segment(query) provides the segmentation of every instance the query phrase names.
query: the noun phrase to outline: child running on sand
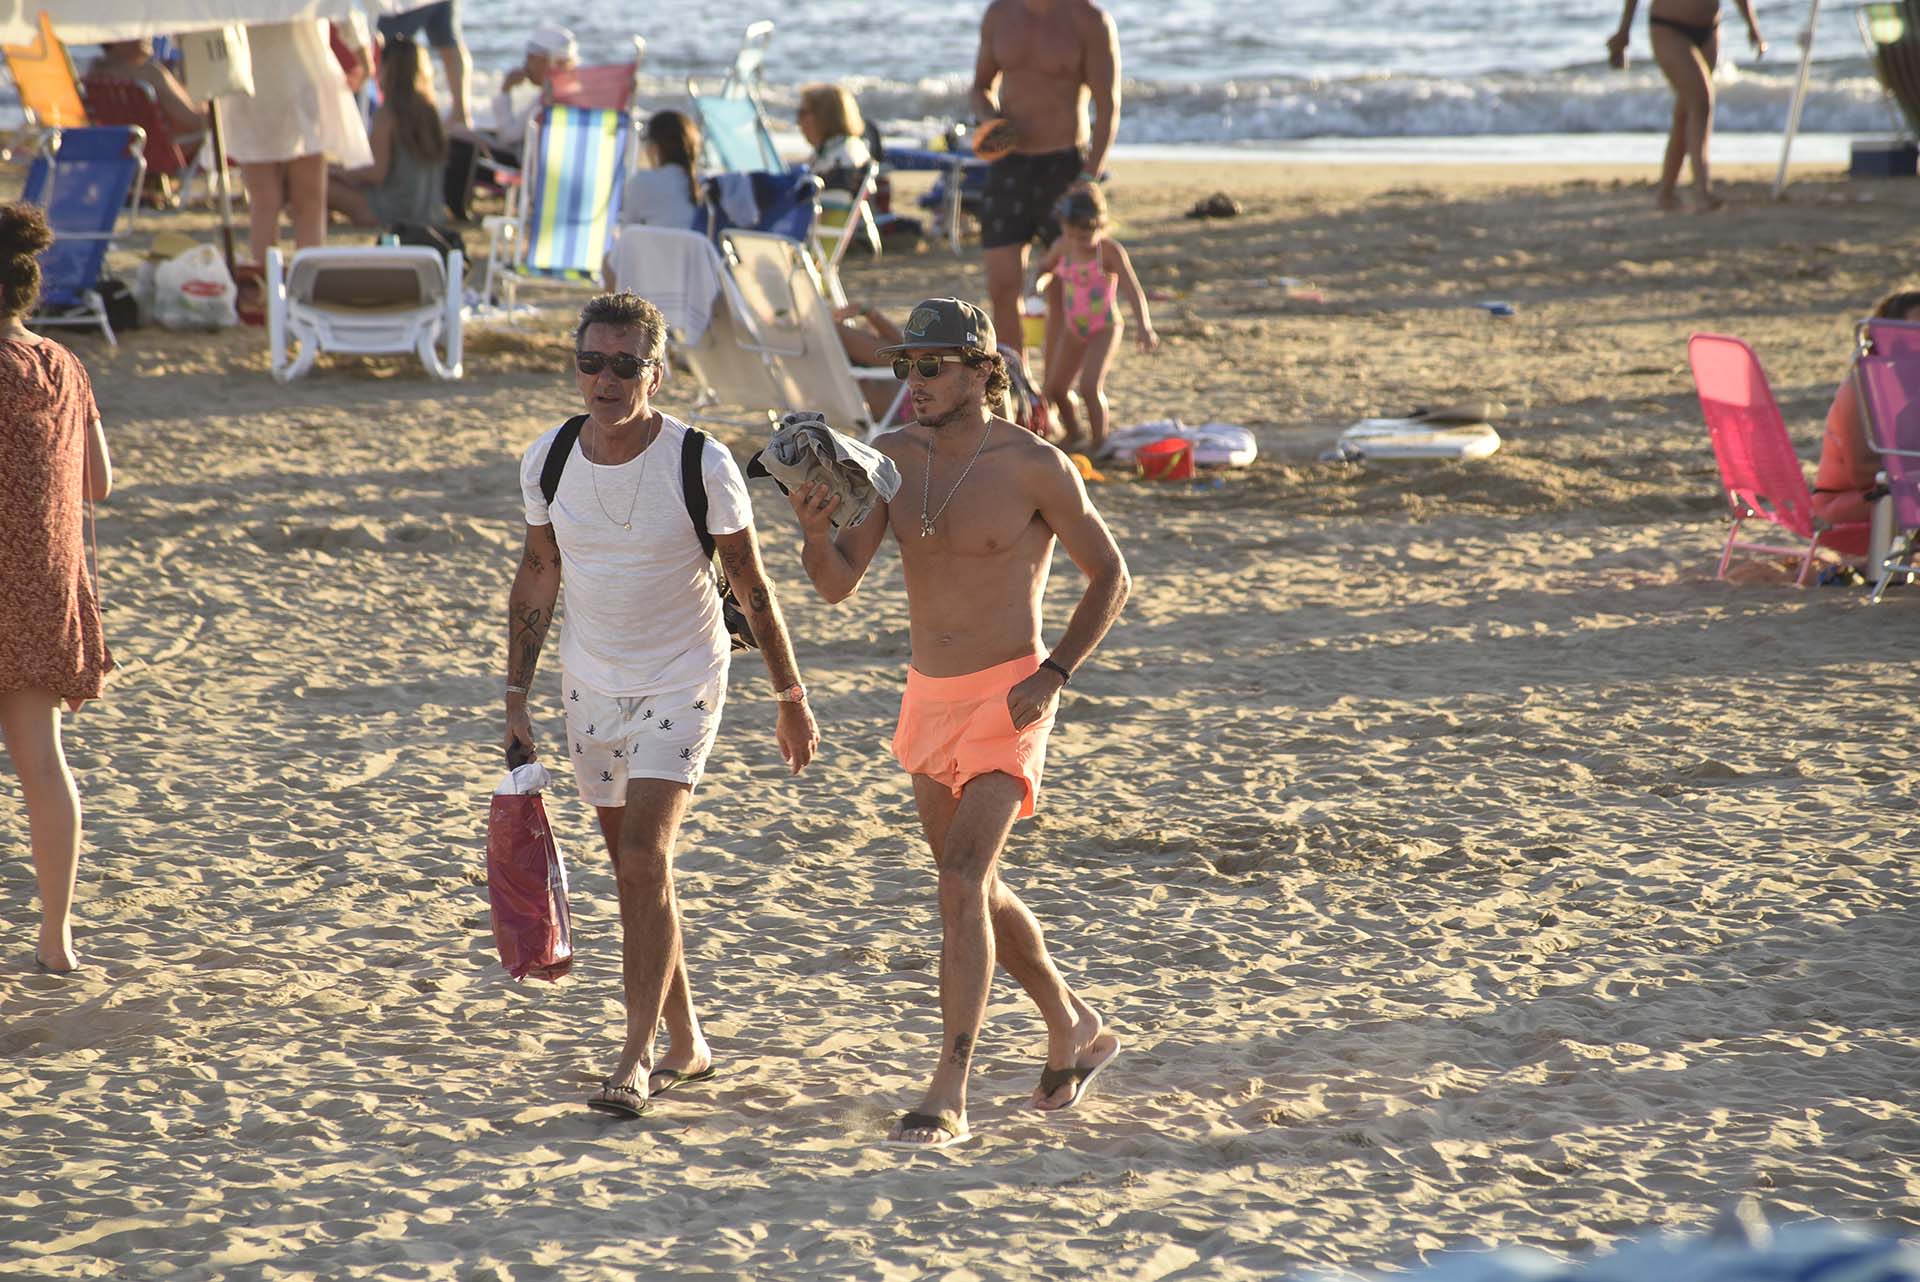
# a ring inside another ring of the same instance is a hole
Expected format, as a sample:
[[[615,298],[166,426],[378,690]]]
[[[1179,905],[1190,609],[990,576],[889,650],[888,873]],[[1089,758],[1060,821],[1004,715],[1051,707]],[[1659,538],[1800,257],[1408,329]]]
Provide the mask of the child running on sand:
[[[1055,287],[1046,291],[1049,299],[1048,337],[1043,394],[1054,409],[1063,430],[1062,448],[1072,449],[1083,441],[1070,393],[1076,382],[1086,409],[1089,451],[1097,451],[1108,434],[1108,404],[1103,384],[1116,355],[1124,326],[1116,302],[1116,294],[1123,291],[1139,327],[1138,343],[1142,352],[1156,351],[1160,339],[1152,325],[1144,295],[1125,249],[1107,234],[1107,205],[1098,187],[1085,183],[1068,191],[1057,211],[1063,230],[1040,264],[1040,274],[1056,276]]]

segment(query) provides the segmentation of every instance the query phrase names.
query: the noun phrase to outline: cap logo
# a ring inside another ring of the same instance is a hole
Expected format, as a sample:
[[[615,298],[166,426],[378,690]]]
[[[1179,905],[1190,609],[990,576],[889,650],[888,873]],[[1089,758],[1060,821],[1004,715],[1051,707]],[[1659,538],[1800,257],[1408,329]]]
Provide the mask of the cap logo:
[[[913,310],[906,327],[906,332],[922,336],[940,320],[938,310],[931,307],[922,306]]]

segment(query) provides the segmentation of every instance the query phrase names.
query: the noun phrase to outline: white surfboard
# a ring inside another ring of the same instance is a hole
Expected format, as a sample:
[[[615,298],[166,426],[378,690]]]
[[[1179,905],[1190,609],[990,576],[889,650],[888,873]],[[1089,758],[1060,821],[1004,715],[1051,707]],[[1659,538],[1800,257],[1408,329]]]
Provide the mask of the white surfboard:
[[[1502,439],[1488,423],[1429,425],[1402,419],[1362,419],[1343,431],[1333,452],[1336,457],[1378,459],[1436,459],[1471,460],[1487,457],[1499,449]]]
[[[1101,460],[1131,461],[1139,449],[1156,441],[1175,437],[1193,442],[1195,465],[1202,467],[1246,467],[1257,458],[1257,445],[1252,432],[1241,426],[1216,423],[1189,426],[1176,420],[1163,420],[1120,429],[1109,436],[1098,455]]]

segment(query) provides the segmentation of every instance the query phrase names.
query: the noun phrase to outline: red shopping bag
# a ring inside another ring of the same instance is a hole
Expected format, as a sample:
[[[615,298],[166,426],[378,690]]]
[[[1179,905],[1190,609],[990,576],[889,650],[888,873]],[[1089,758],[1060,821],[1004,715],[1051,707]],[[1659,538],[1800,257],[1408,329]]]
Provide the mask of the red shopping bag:
[[[530,975],[552,981],[567,973],[572,966],[571,923],[565,868],[551,832],[539,792],[523,794],[496,793],[492,798],[489,818],[487,868],[493,932],[502,965],[516,981]]]

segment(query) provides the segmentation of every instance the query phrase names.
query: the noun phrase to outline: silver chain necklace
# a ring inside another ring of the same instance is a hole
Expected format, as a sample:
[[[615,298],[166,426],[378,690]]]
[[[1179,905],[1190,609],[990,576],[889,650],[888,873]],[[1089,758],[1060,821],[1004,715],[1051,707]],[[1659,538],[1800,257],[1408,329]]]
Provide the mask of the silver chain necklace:
[[[930,428],[927,443],[927,463],[923,481],[922,511],[920,525],[922,538],[931,537],[935,534],[935,522],[943,514],[983,451],[986,443],[991,434],[993,424],[989,421],[975,452],[938,509],[929,514],[930,487],[934,461],[934,432]]]
[[[648,465],[647,456],[650,447],[653,442],[649,441],[648,446],[640,451],[642,466],[635,484],[626,519],[622,520],[614,517],[607,510],[601,498],[597,482],[597,474],[600,465],[591,466],[589,475],[597,505],[609,522],[618,525],[625,531],[631,531],[633,514],[637,506],[637,501],[644,484],[644,479]]]

